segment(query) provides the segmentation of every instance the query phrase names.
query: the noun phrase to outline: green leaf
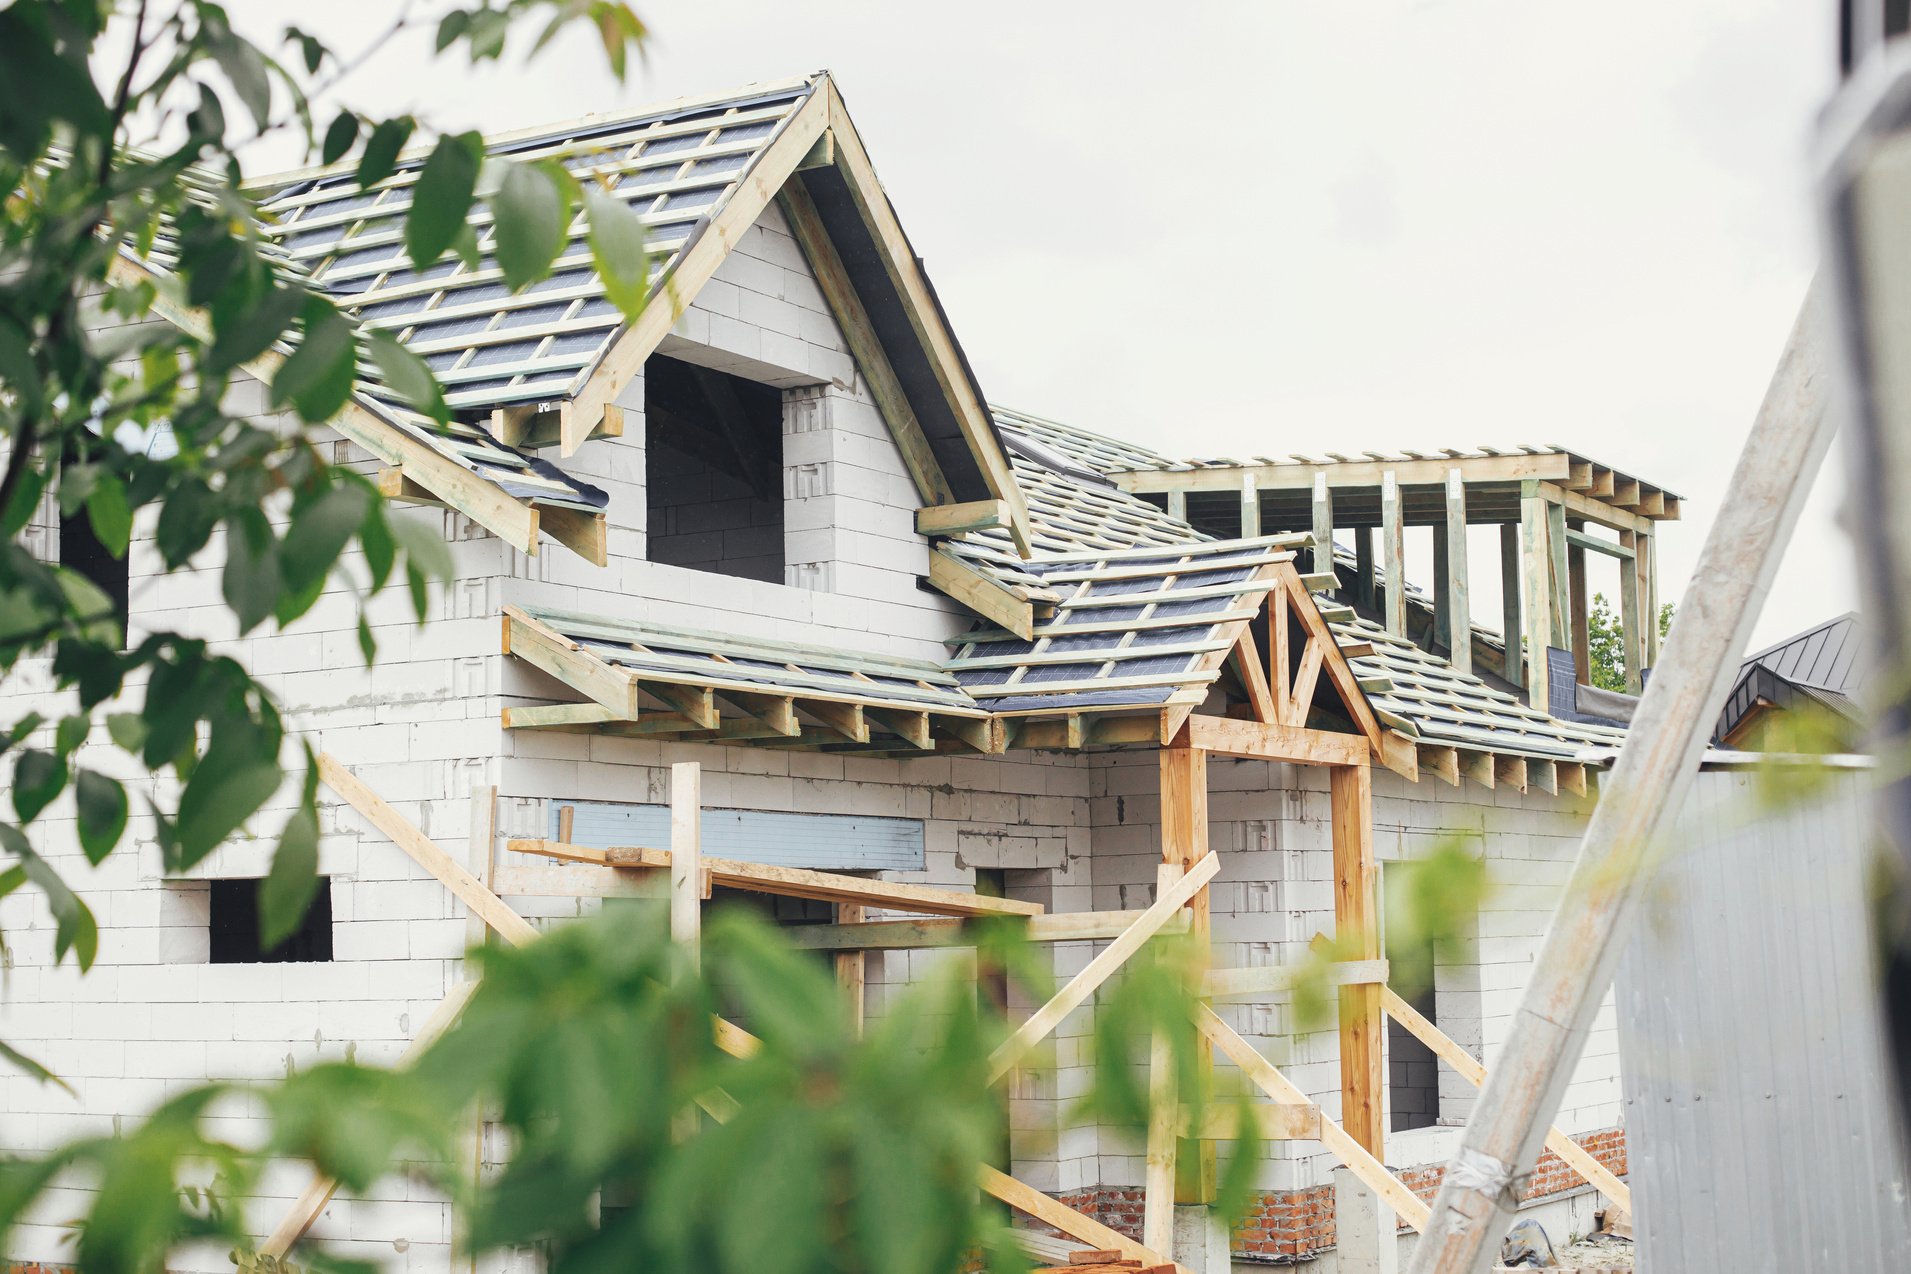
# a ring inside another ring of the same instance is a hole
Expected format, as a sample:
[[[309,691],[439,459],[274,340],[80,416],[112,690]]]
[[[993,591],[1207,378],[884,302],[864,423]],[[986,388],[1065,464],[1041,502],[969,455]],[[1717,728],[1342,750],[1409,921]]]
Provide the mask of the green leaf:
[[[268,950],[279,945],[297,929],[316,893],[318,886],[318,828],[312,811],[301,809],[287,822],[267,876],[259,887],[258,900],[261,945]]]
[[[369,510],[359,530],[360,542],[370,574],[370,586],[372,593],[384,588],[394,562],[396,546],[387,518],[387,509],[381,497]]]
[[[361,614],[358,621],[357,632],[359,644],[365,665],[369,667],[375,662],[377,643],[370,626],[364,615]]]
[[[87,715],[73,714],[62,718],[55,727],[55,745],[57,754],[62,757],[67,757],[83,743],[90,732],[91,723]]]
[[[223,596],[239,621],[241,634],[248,632],[272,613],[284,584],[279,563],[277,544],[263,515],[256,509],[247,509],[227,519],[227,558],[222,579]]]
[[[214,757],[210,753],[194,772],[180,798],[176,831],[183,865],[189,866],[201,860],[236,830],[270,798],[279,785],[283,774],[275,758]]]
[[[207,374],[219,374],[248,362],[265,353],[286,330],[305,304],[307,293],[299,287],[275,287],[250,308],[219,325],[212,347],[203,360],[202,366]]]
[[[68,774],[66,762],[54,754],[38,749],[29,749],[20,753],[15,763],[12,798],[15,810],[22,823],[30,823],[46,808],[65,786]]]
[[[421,519],[401,517],[390,521],[391,528],[398,543],[403,549],[409,563],[430,578],[449,580],[452,574],[453,565],[449,549],[441,535]]]
[[[128,801],[121,783],[90,770],[80,770],[75,786],[78,815],[78,829],[82,847],[89,861],[97,865],[110,853],[123,833],[128,818]]]
[[[17,1069],[42,1083],[50,1083],[56,1085],[72,1095],[77,1096],[75,1090],[41,1063],[0,1040],[0,1057]]]
[[[405,228],[407,250],[415,268],[422,269],[438,259],[447,249],[468,218],[483,153],[482,137],[475,131],[441,137],[418,177]]]
[[[644,226],[636,213],[624,201],[594,188],[586,196],[589,225],[589,238],[594,262],[609,300],[630,320],[636,320],[648,300],[650,263]]]
[[[335,163],[343,157],[357,140],[360,132],[359,118],[352,112],[347,110],[339,113],[327,130],[321,148],[321,163],[327,165]]]
[[[370,340],[371,355],[386,384],[410,405],[443,427],[450,426],[449,412],[438,380],[424,361],[404,347],[391,332],[380,329],[373,331]]]
[[[55,944],[56,964],[70,951],[74,953],[82,971],[90,968],[97,954],[98,942],[97,921],[81,899],[70,889],[49,864],[27,847],[22,836],[15,849],[30,880],[43,891],[56,922]]]
[[[297,592],[324,578],[363,521],[371,502],[371,493],[358,481],[342,480],[301,508],[297,508],[279,551],[280,569],[286,585]]]
[[[41,376],[32,354],[33,343],[17,322],[8,317],[0,316],[0,379],[16,397],[22,410],[29,415],[37,415],[44,410],[44,395]]]
[[[297,348],[279,369],[273,380],[272,399],[275,407],[290,403],[302,418],[310,423],[322,423],[338,413],[349,399],[355,379],[356,359],[351,326],[329,301],[309,296],[304,305],[304,334]]]
[[[108,714],[105,719],[109,736],[118,747],[137,756],[143,747],[147,732],[147,727],[142,717],[135,713],[122,712]]]
[[[454,9],[446,14],[440,21],[435,40],[435,51],[441,53],[465,34],[469,27],[471,16],[467,11]]]
[[[266,60],[250,42],[227,29],[222,22],[208,31],[210,51],[259,128],[264,129],[270,121],[271,89]]]
[[[555,163],[509,163],[502,184],[491,200],[494,216],[497,259],[508,285],[515,291],[549,274],[551,265],[566,243],[572,213],[567,174]]]
[[[416,128],[416,120],[410,116],[400,116],[381,121],[375,125],[364,147],[356,173],[357,180],[361,187],[369,187],[386,179],[394,171],[399,153]]]
[[[87,499],[86,505],[89,523],[100,544],[116,559],[124,559],[129,545],[132,517],[124,486],[115,475],[102,474]]]
[[[471,11],[468,33],[471,54],[473,62],[499,57],[503,49],[510,22],[509,16],[503,11],[485,8]]]

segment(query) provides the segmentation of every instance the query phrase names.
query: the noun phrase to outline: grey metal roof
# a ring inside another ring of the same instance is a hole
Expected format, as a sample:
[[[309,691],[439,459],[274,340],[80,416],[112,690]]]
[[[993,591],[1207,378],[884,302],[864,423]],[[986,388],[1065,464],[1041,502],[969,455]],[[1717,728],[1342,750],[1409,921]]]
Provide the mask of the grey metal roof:
[[[1849,611],[1748,656],[1721,712],[1715,737],[1727,738],[1762,701],[1785,710],[1804,700],[1851,720],[1857,718],[1856,698],[1861,694],[1870,665],[1857,613]]]
[[[481,257],[474,269],[454,258],[414,271],[403,247],[403,218],[426,156],[414,155],[378,188],[361,192],[352,172],[337,172],[280,185],[261,205],[273,241],[334,301],[367,324],[391,330],[434,369],[454,410],[560,399],[573,395],[625,321],[596,278],[581,212],[550,276],[513,295],[496,264],[489,209],[476,204],[470,216]],[[625,116],[593,117],[545,131],[487,139],[488,154],[523,159],[554,158],[578,177],[624,199],[647,227],[653,285],[669,273],[684,248],[722,208],[816,80],[808,77]]]

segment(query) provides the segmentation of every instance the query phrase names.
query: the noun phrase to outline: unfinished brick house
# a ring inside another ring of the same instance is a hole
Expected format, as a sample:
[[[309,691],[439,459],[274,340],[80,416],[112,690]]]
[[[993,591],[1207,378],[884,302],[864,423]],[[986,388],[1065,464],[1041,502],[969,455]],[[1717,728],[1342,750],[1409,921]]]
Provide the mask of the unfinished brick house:
[[[246,923],[270,843],[235,840],[186,880],[161,875],[150,843],[90,870],[67,823],[44,823],[42,848],[102,915],[102,956],[89,976],[52,964],[49,920],[21,895],[0,903],[13,947],[0,1033],[66,1076],[78,1094],[0,1077],[0,1142],[18,1151],[140,1115],[182,1082],[272,1075],[322,1056],[394,1061],[465,978],[462,953],[487,925],[556,925],[631,887],[634,847],[669,845],[672,765],[700,765],[701,853],[725,860],[718,885],[778,894],[796,941],[833,956],[870,1015],[927,960],[960,959],[960,916],[1021,913],[1077,999],[1010,1007],[1054,1047],[1011,1058],[1011,1160],[982,1185],[1050,1231],[1210,1271],[1227,1265],[1227,1238],[1203,1223],[1214,1142],[1154,1146],[1119,1130],[1069,1125],[1095,984],[1149,933],[1183,923],[1212,942],[1208,1037],[1270,1099],[1260,1207],[1232,1244],[1240,1263],[1327,1259],[1358,1231],[1370,1247],[1416,1225],[1468,1111],[1477,1058],[1496,1054],[1615,743],[1625,704],[1584,699],[1586,553],[1619,560],[1634,670],[1652,662],[1653,536],[1677,497],[1559,447],[1188,462],[988,404],[828,75],[493,139],[494,152],[554,156],[640,210],[659,258],[658,299],[632,324],[600,295],[580,236],[548,279],[513,297],[490,268],[409,268],[397,232],[416,162],[371,195],[338,171],[279,177],[261,192],[269,232],[320,286],[424,355],[445,383],[459,428],[439,436],[370,383],[334,423],[336,451],[449,541],[457,572],[421,629],[396,598],[373,613],[380,660],[365,669],[343,585],[291,630],[234,639],[218,601],[218,543],[201,570],[164,576],[137,530],[127,585],[132,630],[158,623],[228,641],[328,758],[320,904],[288,947],[264,953]],[[1494,890],[1417,1005],[1386,989],[1386,869],[1452,836],[1484,858]],[[290,1167],[252,1214],[280,1246],[306,1231],[393,1268],[449,1268],[450,1209],[397,1182],[388,1198],[329,1198]],[[1595,1189],[1624,1192],[1618,1058],[1609,1009],[1569,1088],[1532,1203],[1552,1228],[1587,1228]],[[1337,964],[1340,1029],[1301,1032],[1285,990],[1317,933],[1363,933],[1363,958]],[[1469,621],[1467,526],[1499,524],[1506,622],[1495,632]],[[1435,588],[1407,584],[1407,534],[1434,537]],[[54,1226],[23,1232],[10,1260],[61,1260],[63,1234]],[[34,532],[48,557],[81,560],[50,510]],[[917,911],[952,918],[932,937],[881,921]],[[163,265],[127,258],[127,274],[162,278]],[[1269,445],[1317,448],[1302,429]],[[192,319],[163,300],[151,322]],[[13,709],[38,693],[16,676]]]

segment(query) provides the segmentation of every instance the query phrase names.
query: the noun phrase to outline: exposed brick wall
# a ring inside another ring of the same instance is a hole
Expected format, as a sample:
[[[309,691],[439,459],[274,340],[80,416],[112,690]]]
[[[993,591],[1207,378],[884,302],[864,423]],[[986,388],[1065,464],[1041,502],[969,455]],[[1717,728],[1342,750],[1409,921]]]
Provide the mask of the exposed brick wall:
[[[1335,1246],[1334,1187],[1321,1185],[1305,1189],[1263,1192],[1252,1202],[1233,1239],[1236,1253],[1247,1259],[1282,1263],[1315,1256]],[[1133,1187],[1101,1187],[1058,1195],[1061,1202],[1139,1241],[1143,1224],[1143,1191]],[[1576,1173],[1554,1153],[1545,1151],[1521,1200],[1525,1201],[1569,1191],[1584,1184]],[[1623,1177],[1627,1171],[1627,1151],[1623,1127],[1582,1134],[1573,1138],[1614,1174]],[[1397,1171],[1398,1177],[1422,1199],[1431,1203],[1443,1175],[1445,1165],[1427,1165]]]

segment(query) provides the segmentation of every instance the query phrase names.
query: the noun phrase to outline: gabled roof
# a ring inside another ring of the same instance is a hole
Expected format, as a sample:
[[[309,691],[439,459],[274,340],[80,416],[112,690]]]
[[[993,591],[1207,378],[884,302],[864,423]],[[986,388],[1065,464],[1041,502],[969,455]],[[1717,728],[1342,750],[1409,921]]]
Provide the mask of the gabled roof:
[[[1849,611],[1746,657],[1721,713],[1716,735],[1731,742],[1743,724],[1765,707],[1786,709],[1803,700],[1852,721],[1858,717],[1857,697],[1861,694],[1870,668],[1858,614]]]
[[[359,192],[347,167],[296,174],[271,183],[263,206],[278,244],[320,285],[365,322],[399,332],[447,384],[453,407],[497,414],[499,436],[515,438],[525,412],[557,403],[561,452],[568,457],[593,433],[622,430],[614,402],[772,200],[779,203],[927,506],[1000,501],[1006,529],[1020,552],[1028,548],[1028,513],[978,384],[827,72],[723,95],[489,139],[491,155],[551,159],[630,203],[651,233],[653,300],[629,323],[603,296],[592,270],[583,214],[579,215],[551,276],[512,297],[491,255],[489,211],[480,206],[471,213],[481,255],[475,270],[454,259],[414,272],[402,251],[402,216],[426,155],[412,153],[377,191]]]

